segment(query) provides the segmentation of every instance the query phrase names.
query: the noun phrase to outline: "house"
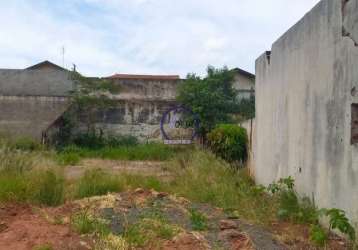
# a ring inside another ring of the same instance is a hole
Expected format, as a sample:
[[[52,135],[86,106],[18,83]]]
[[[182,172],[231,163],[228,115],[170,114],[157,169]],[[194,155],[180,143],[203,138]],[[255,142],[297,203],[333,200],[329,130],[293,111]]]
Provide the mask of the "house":
[[[249,99],[255,96],[255,75],[239,68],[235,68],[231,70],[234,72],[234,79],[233,86],[238,92],[238,99],[240,100],[245,99]]]

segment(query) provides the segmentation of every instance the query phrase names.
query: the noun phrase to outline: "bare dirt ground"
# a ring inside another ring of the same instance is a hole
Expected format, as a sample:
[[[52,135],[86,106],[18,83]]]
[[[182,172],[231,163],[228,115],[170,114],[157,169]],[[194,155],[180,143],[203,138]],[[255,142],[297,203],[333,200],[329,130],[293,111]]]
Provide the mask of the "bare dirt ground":
[[[58,225],[47,220],[45,216],[42,215],[42,210],[40,209],[31,207],[27,205],[9,204],[8,205],[0,207],[0,250],[31,250],[37,247],[49,245],[54,246],[54,249],[65,250],[82,250],[89,249],[89,246],[85,239],[80,237],[78,234],[74,233],[68,225]]]

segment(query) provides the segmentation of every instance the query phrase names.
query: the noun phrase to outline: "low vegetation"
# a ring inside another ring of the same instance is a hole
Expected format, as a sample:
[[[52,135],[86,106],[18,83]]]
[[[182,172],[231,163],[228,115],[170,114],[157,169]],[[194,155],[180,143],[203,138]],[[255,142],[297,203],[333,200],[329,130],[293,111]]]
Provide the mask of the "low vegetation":
[[[110,234],[110,229],[108,224],[104,221],[100,219],[96,218],[92,215],[86,210],[84,210],[74,215],[71,220],[71,224],[74,230],[75,230],[80,234],[96,234],[101,237],[106,236]]]
[[[83,177],[81,177],[77,184],[75,198],[82,198],[101,195],[104,195],[110,192],[121,192],[124,188],[123,183],[119,177],[111,175],[100,170],[94,170],[90,171],[86,171]]]
[[[124,238],[128,244],[132,247],[142,247],[149,246],[149,244],[155,244],[155,240],[159,238],[164,239],[171,240],[174,236],[180,232],[179,228],[175,226],[170,224],[160,213],[149,213],[141,218],[138,222],[134,224],[129,226],[124,234]],[[154,246],[155,249],[160,246]]]
[[[194,202],[205,203],[222,208],[232,217],[243,219],[252,223],[270,226],[273,222],[282,221],[310,225],[310,239],[316,246],[325,246],[332,230],[337,230],[348,237],[353,245],[355,241],[356,232],[343,211],[338,209],[319,209],[307,198],[299,196],[295,190],[294,180],[290,177],[282,179],[268,187],[257,186],[248,175],[245,169],[236,170],[229,163],[207,151],[197,149],[185,150],[173,148],[158,144],[150,144],[126,146],[117,146],[94,149],[75,146],[65,147],[58,153],[40,148],[29,147],[22,144],[22,149],[4,144],[0,149],[0,202],[26,202],[37,205],[58,206],[66,200],[76,199],[106,194],[110,192],[120,192],[126,190],[140,188],[162,191],[184,197]],[[157,214],[151,214],[143,218],[137,223],[130,226],[122,237],[111,235],[105,222],[96,219],[84,211],[73,216],[71,223],[74,229],[82,234],[92,234],[101,235],[98,245],[105,246],[112,244],[133,246],[140,247],[157,237],[169,239],[178,233],[179,229],[168,224],[163,217]],[[71,182],[64,180],[64,167],[59,166],[54,160],[67,154],[72,154],[81,159],[89,157],[95,157],[126,160],[136,159],[151,159],[166,160],[165,167],[171,176],[168,180],[150,176],[127,174],[113,175],[100,170],[93,169],[85,172],[78,180]],[[204,231],[208,228],[207,218],[195,209],[190,211],[190,222],[193,230]],[[330,226],[327,230],[318,223],[326,216]],[[240,129],[239,133],[244,134]]]
[[[281,179],[276,183],[271,184],[268,189],[272,194],[274,199],[278,201],[277,217],[281,220],[287,220],[296,223],[311,224],[310,235],[311,241],[318,246],[323,246],[327,243],[329,234],[331,230],[337,230],[341,233],[346,235],[350,241],[352,245],[355,245],[356,233],[354,227],[350,224],[349,220],[346,216],[345,212],[339,209],[319,209],[306,197],[300,197],[294,189],[294,180],[290,177],[283,179]],[[325,230],[320,224],[320,218],[324,216],[329,219],[329,230]]]
[[[207,218],[205,215],[198,211],[194,209],[193,208],[190,212],[190,218],[193,230],[198,231],[203,231],[207,229],[208,227],[207,222]]]
[[[231,163],[236,162],[245,162],[247,158],[248,152],[247,147],[248,143],[248,139],[246,129],[236,125],[224,124],[218,126],[214,129],[208,134],[208,143],[213,153],[225,160]]]
[[[115,160],[140,160],[163,161],[168,160],[175,155],[176,149],[162,144],[156,143],[149,143],[147,144],[141,144],[129,146],[123,146],[111,147],[107,146],[97,149],[90,148],[86,147],[79,147],[74,145],[68,146],[60,150],[58,157],[58,162],[63,165],[75,165],[79,163],[81,159],[86,158],[97,158]]]

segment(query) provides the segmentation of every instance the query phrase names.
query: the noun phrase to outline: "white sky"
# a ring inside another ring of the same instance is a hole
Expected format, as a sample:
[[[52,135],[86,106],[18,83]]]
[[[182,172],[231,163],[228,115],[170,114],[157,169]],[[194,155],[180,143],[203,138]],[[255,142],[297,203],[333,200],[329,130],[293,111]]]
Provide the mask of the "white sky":
[[[49,60],[62,66],[61,46],[65,46],[65,66],[71,68],[74,62],[79,71],[88,76],[106,76],[115,73],[179,74],[183,77],[190,72],[203,73],[209,64],[218,67],[226,65],[231,68],[238,67],[254,73],[255,59],[266,50],[270,50],[271,44],[316,4],[319,0],[0,0],[0,68],[23,68],[44,60]]]

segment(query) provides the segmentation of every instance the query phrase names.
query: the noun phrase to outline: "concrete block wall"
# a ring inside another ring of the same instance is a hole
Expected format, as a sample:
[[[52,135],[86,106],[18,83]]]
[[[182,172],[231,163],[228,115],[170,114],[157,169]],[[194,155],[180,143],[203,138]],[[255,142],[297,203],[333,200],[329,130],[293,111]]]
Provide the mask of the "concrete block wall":
[[[44,131],[67,109],[69,104],[66,97],[73,86],[69,73],[67,71],[50,69],[36,70],[12,70],[0,69],[0,133],[4,134],[9,137],[28,137],[40,140]]]
[[[271,53],[265,53],[256,60],[256,138],[254,158],[254,169],[256,181],[261,184],[266,185],[283,177],[291,176],[295,178],[297,187],[300,194],[313,198],[318,206],[329,208],[335,207],[345,210],[351,219],[358,223],[358,144],[351,144],[352,119],[351,115],[352,103],[358,103],[358,96],[354,90],[358,88],[358,0],[322,0],[294,26],[273,44]]]

